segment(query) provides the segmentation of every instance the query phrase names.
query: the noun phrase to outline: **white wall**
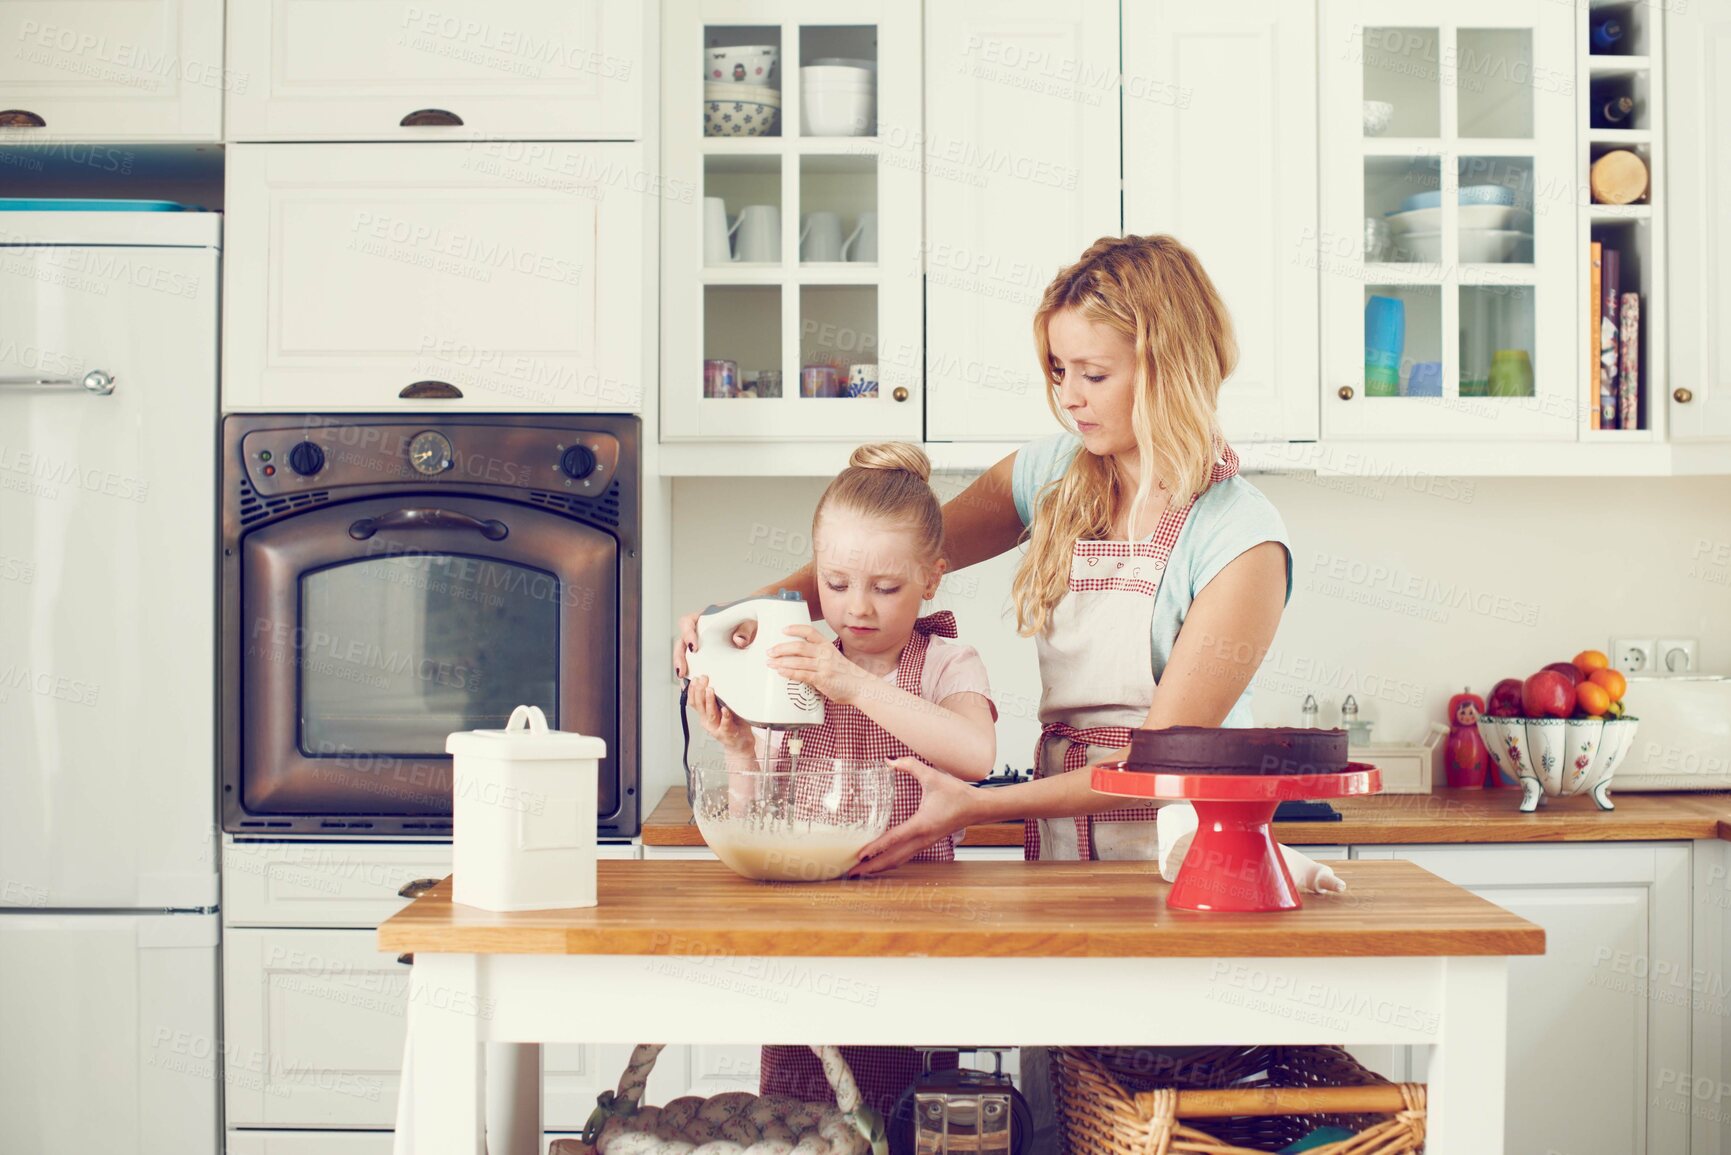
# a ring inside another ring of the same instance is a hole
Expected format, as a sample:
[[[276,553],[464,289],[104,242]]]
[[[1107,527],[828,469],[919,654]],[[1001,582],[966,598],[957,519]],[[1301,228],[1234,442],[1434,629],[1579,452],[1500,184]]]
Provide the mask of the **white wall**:
[[[1695,637],[1704,671],[1731,672],[1731,479],[1467,479],[1414,477],[1395,481],[1265,474],[1252,478],[1284,514],[1294,548],[1294,595],[1256,685],[1256,715],[1264,725],[1296,724],[1304,694],[1316,693],[1325,725],[1334,723],[1343,696],[1353,693],[1377,740],[1414,741],[1463,685],[1483,694],[1503,676],[1519,676],[1620,635]],[[673,604],[682,611],[743,595],[809,560],[809,515],[825,483],[815,479],[702,479],[674,483]],[[1006,608],[1014,554],[947,578],[937,605],[957,611],[962,639],[980,649],[991,673],[1001,712],[998,761],[1026,768],[1031,761],[1039,688],[1032,642],[1015,636]],[[650,800],[681,779],[677,766],[645,767]],[[970,479],[940,474],[939,492],[947,498]]]

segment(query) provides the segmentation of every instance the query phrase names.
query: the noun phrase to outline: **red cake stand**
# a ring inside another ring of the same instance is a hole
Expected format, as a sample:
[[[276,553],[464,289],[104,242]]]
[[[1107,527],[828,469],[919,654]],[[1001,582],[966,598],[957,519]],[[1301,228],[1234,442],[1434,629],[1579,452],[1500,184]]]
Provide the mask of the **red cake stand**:
[[[1190,801],[1197,811],[1198,828],[1167,901],[1171,908],[1201,911],[1265,912],[1297,909],[1302,905],[1297,889],[1269,829],[1279,801],[1325,799],[1377,793],[1381,788],[1379,769],[1365,764],[1351,763],[1342,772],[1299,775],[1244,776],[1134,771],[1119,762],[1102,764],[1093,770],[1092,785],[1095,792],[1140,800]]]

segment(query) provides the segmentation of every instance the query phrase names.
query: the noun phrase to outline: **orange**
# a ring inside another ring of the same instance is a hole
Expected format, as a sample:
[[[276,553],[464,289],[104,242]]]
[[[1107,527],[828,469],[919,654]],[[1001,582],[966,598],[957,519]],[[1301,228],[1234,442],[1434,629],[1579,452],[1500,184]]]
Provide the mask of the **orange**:
[[[1621,701],[1627,689],[1627,683],[1623,674],[1616,670],[1607,668],[1595,670],[1589,675],[1589,682],[1603,687],[1609,695],[1612,701]]]
[[[1610,694],[1605,687],[1592,681],[1587,681],[1577,686],[1577,709],[1589,716],[1601,716],[1608,710],[1611,704]]]
[[[1609,660],[1607,655],[1601,651],[1588,649],[1581,652],[1574,657],[1573,662],[1584,680],[1595,670],[1605,669],[1609,667]]]

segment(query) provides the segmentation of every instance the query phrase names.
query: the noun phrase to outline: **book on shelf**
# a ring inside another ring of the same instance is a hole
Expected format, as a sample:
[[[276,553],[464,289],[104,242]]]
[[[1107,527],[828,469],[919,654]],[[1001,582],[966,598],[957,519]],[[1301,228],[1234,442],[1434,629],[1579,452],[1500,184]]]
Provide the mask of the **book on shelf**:
[[[1600,381],[1600,315],[1602,306],[1601,270],[1602,246],[1599,241],[1590,242],[1590,291],[1588,305],[1589,323],[1587,327],[1589,346],[1587,363],[1585,404],[1590,414],[1590,427],[1595,430],[1601,428]]]
[[[1607,248],[1602,250],[1600,276],[1602,288],[1601,295],[1599,358],[1600,377],[1599,398],[1600,429],[1619,429],[1619,360],[1618,356],[1620,288],[1619,282],[1620,262],[1618,250]]]
[[[1640,396],[1639,345],[1640,299],[1636,292],[1623,292],[1620,299],[1619,344],[1619,408],[1618,427],[1626,431],[1640,428],[1639,400]]]

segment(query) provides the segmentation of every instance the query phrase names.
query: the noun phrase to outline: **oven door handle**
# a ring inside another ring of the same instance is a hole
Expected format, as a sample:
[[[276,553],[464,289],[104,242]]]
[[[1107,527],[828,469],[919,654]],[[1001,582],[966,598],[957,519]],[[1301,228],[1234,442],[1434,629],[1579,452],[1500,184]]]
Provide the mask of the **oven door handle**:
[[[462,513],[438,509],[399,509],[376,517],[362,518],[352,523],[348,529],[349,536],[358,541],[368,540],[381,530],[404,529],[473,529],[492,541],[502,541],[509,533],[506,523],[496,519],[483,520]]]

